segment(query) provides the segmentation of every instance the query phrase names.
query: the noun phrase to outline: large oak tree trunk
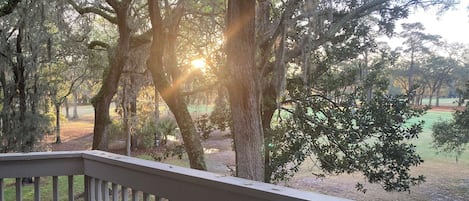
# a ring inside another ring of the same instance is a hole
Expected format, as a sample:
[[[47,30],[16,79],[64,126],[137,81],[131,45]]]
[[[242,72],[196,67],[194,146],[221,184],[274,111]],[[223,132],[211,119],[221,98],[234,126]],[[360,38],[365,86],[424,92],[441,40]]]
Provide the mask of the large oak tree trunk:
[[[157,1],[153,0],[149,0],[148,3],[153,32],[153,40],[151,46],[150,56],[147,62],[147,66],[152,75],[153,81],[156,88],[168,107],[174,115],[181,132],[183,139],[186,152],[187,152],[191,168],[197,169],[206,170],[206,165],[205,165],[203,148],[200,141],[200,137],[195,128],[195,126],[188,110],[184,97],[180,95],[179,89],[179,85],[171,85],[166,75],[163,65],[163,58],[165,51],[165,43],[168,39],[163,30],[163,22],[159,5]],[[177,24],[172,25],[177,27]],[[171,33],[174,35],[177,33]]]
[[[95,113],[94,132],[92,149],[107,150],[108,146],[108,127],[110,123],[109,110],[111,101],[117,90],[118,84],[123,68],[127,62],[128,58],[130,35],[131,30],[128,25],[127,18],[130,1],[124,1],[114,8],[116,11],[117,23],[119,34],[119,39],[117,49],[111,60],[110,67],[103,80],[102,86],[98,94],[93,99],[93,105],[95,109]]]
[[[264,172],[265,168],[264,161],[263,133],[261,120],[260,99],[258,75],[255,64],[255,10],[256,2],[251,0],[229,0],[227,12],[227,29],[225,35],[227,42],[227,62],[226,71],[228,80],[227,86],[231,107],[233,122],[233,129],[236,157],[236,170],[237,176],[244,178],[260,181],[264,181]]]
[[[272,151],[269,146],[272,142],[272,131],[271,124],[272,118],[277,108],[277,104],[276,99],[277,95],[273,87],[269,86],[269,87],[265,88],[263,92],[262,103],[262,123],[264,135],[264,139],[265,163],[265,175],[264,182],[269,183],[271,180],[273,169],[270,165],[271,163],[270,152]]]

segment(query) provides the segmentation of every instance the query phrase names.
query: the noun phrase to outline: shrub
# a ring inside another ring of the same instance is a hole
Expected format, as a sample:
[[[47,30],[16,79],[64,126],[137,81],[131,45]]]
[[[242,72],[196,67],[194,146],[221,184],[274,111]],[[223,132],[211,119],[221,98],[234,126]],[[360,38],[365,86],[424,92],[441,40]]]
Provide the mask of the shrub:
[[[176,135],[176,131],[177,125],[174,119],[170,118],[163,118],[158,121],[157,130],[159,134],[159,136],[158,136],[161,140],[161,144],[164,145],[168,142],[167,141],[168,136],[174,136]]]
[[[208,114],[204,114],[195,119],[195,124],[198,131],[204,139],[208,139],[211,132],[213,131],[214,127],[210,124],[210,120]]]

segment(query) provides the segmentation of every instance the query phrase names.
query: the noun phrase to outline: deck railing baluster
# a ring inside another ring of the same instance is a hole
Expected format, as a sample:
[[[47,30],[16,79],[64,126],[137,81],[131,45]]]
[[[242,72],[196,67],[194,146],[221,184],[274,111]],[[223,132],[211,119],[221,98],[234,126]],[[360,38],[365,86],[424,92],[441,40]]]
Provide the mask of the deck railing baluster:
[[[40,177],[34,177],[34,200],[36,201],[40,201]]]
[[[89,188],[90,194],[90,201],[96,201],[96,189],[95,187],[96,183],[96,179],[92,177],[90,177],[90,184]]]
[[[4,187],[3,182],[3,178],[0,178],[0,201],[4,201],[4,192],[3,185]]]
[[[68,200],[70,201],[74,201],[74,177],[73,175],[69,175],[68,178]]]
[[[103,192],[103,197],[104,201],[109,201],[109,186],[107,181],[103,181],[103,186],[102,184]]]
[[[112,183],[112,195],[113,193],[112,198],[113,201],[118,201],[118,184],[114,183]]]
[[[57,201],[59,200],[58,185],[58,176],[54,176],[52,177],[53,183],[53,201]]]
[[[144,191],[143,196],[143,201],[150,201],[150,194],[149,193],[145,193]]]
[[[124,186],[121,187],[122,195],[122,201],[128,201],[128,188]]]
[[[102,201],[103,196],[102,191],[102,181],[101,179],[97,179],[96,186],[95,184],[96,188],[96,201]]]
[[[16,201],[22,201],[22,178],[16,178]]]
[[[84,195],[84,201],[90,201],[90,193],[89,189],[90,185],[90,181],[89,176],[86,176],[85,174],[84,179],[84,192],[83,197]]]
[[[132,189],[132,201],[139,201],[139,199],[138,195],[139,191]]]

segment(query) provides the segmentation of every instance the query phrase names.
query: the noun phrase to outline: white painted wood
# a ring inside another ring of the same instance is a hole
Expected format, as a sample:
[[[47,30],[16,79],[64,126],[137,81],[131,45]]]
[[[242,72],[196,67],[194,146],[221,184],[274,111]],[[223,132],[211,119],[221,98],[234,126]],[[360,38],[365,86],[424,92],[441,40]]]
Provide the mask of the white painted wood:
[[[143,196],[143,201],[150,201],[150,194],[149,193],[145,193],[144,191]]]
[[[95,185],[96,187],[96,182],[95,178],[91,177],[90,178],[90,184],[89,188],[90,194],[90,201],[96,201],[96,190]]]
[[[0,178],[17,178],[24,177],[47,176],[52,176],[75,175],[83,175],[83,159],[79,158],[58,158],[54,159],[38,160],[26,157],[24,157],[24,161],[20,160],[11,160],[13,161],[0,160]],[[0,159],[3,159],[3,155],[2,157]]]
[[[75,152],[58,152],[15,154],[0,154],[0,178],[13,178],[51,176],[85,175],[85,201],[96,201],[99,194],[102,199],[102,186],[96,183],[96,179],[107,181],[139,191],[167,198],[172,201],[195,200],[251,201],[274,200],[290,201],[311,200],[336,201],[344,199],[268,184],[195,170],[149,161],[124,156],[100,151],[79,151]],[[128,195],[127,190],[122,190],[122,195]],[[128,197],[123,196],[122,200],[128,200]],[[16,184],[21,186],[21,180]],[[20,201],[22,196],[17,196]],[[16,192],[20,195],[21,191]],[[100,192],[96,191],[101,188]]]
[[[52,177],[53,183],[53,201],[59,201],[58,183],[58,176],[54,176]]]
[[[40,178],[42,177],[34,177],[34,200],[36,201],[40,201]]]
[[[118,191],[118,184],[112,183],[112,195],[113,193],[112,198],[113,201],[118,201],[119,196]]]
[[[16,178],[15,183],[16,181],[15,185],[16,191],[16,201],[22,201],[22,178]]]
[[[244,179],[221,175],[154,162],[120,155],[97,151],[85,153],[84,169],[85,174],[103,179],[126,186],[132,187],[133,189],[161,196],[173,200],[215,200],[232,201],[243,200],[247,201],[274,200],[292,201],[305,200],[321,200],[328,201],[345,200],[339,198],[287,188],[270,184],[267,184]],[[181,193],[181,189],[184,189],[184,193]]]
[[[132,201],[139,201],[139,196],[138,198],[139,191],[132,189]]]
[[[68,178],[68,200],[70,201],[74,201],[74,177],[73,175],[69,175]]]
[[[124,186],[121,187],[122,197],[122,201],[128,201],[128,188]]]
[[[103,200],[105,201],[109,201],[110,198],[109,193],[110,193],[109,190],[109,185],[107,184],[110,184],[106,181],[103,181],[103,186],[102,184],[103,192]]]
[[[95,186],[96,188],[96,201],[102,201],[102,195],[103,197],[102,190],[102,180],[98,179],[95,180],[97,181]]]
[[[84,201],[90,201],[90,180],[89,176],[84,176]]]

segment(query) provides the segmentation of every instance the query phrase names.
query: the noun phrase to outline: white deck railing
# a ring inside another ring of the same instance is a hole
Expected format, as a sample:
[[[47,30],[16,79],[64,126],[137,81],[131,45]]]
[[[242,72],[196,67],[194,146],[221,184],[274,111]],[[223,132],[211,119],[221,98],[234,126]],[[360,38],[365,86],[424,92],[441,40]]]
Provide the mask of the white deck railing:
[[[8,185],[16,190],[16,201],[21,201],[23,192],[21,178],[34,177],[34,200],[39,201],[41,196],[40,188],[41,182],[41,177],[52,176],[52,197],[54,201],[59,199],[59,186],[64,184],[59,184],[58,176],[68,176],[68,192],[65,197],[70,201],[74,200],[74,175],[84,175],[84,188],[83,196],[86,201],[128,200],[130,196],[133,201],[143,198],[144,201],[151,200],[159,200],[182,201],[188,200],[201,201],[219,200],[226,201],[265,201],[269,200],[288,201],[308,200],[337,201],[344,199],[268,184],[196,170],[150,161],[99,151],[80,151],[76,152],[41,152],[22,154],[0,154],[0,201],[5,201],[5,188],[9,188],[4,184],[6,178],[16,178],[15,185]]]

